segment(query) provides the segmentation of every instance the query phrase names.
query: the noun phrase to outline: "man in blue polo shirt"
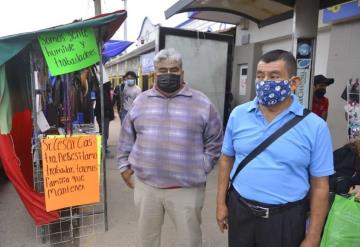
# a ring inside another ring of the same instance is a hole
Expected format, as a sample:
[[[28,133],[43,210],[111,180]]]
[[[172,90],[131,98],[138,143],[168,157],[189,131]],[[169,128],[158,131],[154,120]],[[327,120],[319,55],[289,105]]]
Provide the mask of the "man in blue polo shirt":
[[[291,53],[281,50],[275,50],[267,53],[262,56],[257,66],[256,79],[256,98],[252,101],[236,107],[231,114],[226,129],[219,166],[218,190],[217,199],[217,222],[221,231],[228,229],[230,247],[314,247],[319,245],[321,233],[328,207],[328,176],[334,173],[331,138],[327,124],[320,118],[311,112],[296,125],[281,136],[245,166],[233,181],[228,194],[229,178],[232,178],[239,163],[254,149],[268,137],[295,116],[302,116],[304,111],[303,107],[292,93],[300,83],[300,78],[296,76],[296,61]],[[310,190],[310,223],[305,235],[306,217],[306,202],[305,198]]]

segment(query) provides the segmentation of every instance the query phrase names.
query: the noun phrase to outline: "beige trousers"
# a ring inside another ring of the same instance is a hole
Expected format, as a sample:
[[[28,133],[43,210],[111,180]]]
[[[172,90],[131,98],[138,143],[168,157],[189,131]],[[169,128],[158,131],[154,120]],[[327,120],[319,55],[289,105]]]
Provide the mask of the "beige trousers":
[[[179,244],[170,243],[165,246],[197,247],[201,247],[202,243],[201,220],[201,211],[203,207],[205,192],[205,186],[194,187],[190,188],[166,189],[160,189],[145,184],[139,179],[135,177],[134,200],[138,216],[138,247],[160,247],[161,234],[161,230],[164,220],[165,211],[176,227],[177,236]]]

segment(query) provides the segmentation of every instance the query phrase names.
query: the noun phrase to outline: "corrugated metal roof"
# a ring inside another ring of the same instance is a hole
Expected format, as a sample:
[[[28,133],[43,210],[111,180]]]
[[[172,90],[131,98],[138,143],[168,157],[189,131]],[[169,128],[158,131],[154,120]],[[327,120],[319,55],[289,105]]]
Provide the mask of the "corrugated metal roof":
[[[167,19],[168,18],[178,13],[194,11],[198,11],[198,17],[201,19],[205,19],[211,21],[220,21],[225,23],[238,24],[242,18],[236,18],[236,16],[246,18],[257,23],[259,27],[292,18],[294,8],[296,1],[294,0],[180,0],[164,12]],[[347,2],[347,0],[320,0],[320,9]]]

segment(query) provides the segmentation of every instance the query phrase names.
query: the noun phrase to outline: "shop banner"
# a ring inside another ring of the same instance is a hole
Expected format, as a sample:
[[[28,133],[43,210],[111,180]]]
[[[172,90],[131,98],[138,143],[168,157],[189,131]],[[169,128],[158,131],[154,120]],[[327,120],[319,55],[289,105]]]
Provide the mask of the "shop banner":
[[[314,50],[314,40],[306,38],[298,38],[297,43],[296,61],[297,63],[297,75],[301,78],[301,82],[297,89],[295,93],[298,97],[301,104],[306,108],[310,107],[309,103],[312,96],[310,95],[311,81],[312,68],[313,64]]]
[[[341,4],[335,5],[329,8],[325,9],[324,8],[323,17],[323,22],[326,23],[336,23],[338,22],[350,20],[354,18],[358,18],[360,15],[360,0],[354,0]]]
[[[98,142],[99,138],[95,135],[78,135],[80,136],[64,137],[62,136],[58,137],[42,139],[41,144],[43,167],[43,177],[45,201],[47,211],[51,211],[67,207],[96,203],[100,201],[100,183],[99,160],[100,154]]]
[[[143,55],[141,55],[141,57],[142,73],[144,74],[148,74],[153,72],[155,71],[154,64],[153,60],[155,56],[155,52],[151,52]]]
[[[90,66],[100,61],[100,58],[94,30],[90,27],[85,29],[81,29],[64,32],[59,32],[43,34],[38,37],[39,42],[46,61],[50,71],[53,76],[59,75],[76,71]]]

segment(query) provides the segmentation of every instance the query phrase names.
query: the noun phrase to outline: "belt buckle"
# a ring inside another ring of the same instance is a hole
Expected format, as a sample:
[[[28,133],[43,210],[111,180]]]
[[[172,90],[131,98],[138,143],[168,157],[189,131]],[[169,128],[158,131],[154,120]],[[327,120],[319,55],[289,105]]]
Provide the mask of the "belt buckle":
[[[266,219],[269,218],[269,210],[271,209],[263,207],[254,205],[252,205],[252,209],[254,210],[256,215],[258,216]]]

